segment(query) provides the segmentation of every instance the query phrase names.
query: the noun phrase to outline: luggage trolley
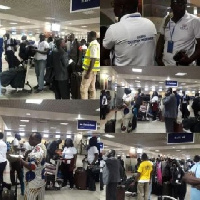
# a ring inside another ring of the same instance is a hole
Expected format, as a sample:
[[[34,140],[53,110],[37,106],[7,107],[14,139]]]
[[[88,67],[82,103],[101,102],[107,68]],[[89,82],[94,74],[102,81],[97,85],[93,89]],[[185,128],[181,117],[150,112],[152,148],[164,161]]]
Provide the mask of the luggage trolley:
[[[45,176],[46,184],[45,189],[48,190],[60,190],[62,186],[63,180],[64,179],[59,178],[58,175],[59,166],[61,165],[62,161],[63,160],[57,159],[59,160],[55,160],[55,164],[46,163],[45,166]]]

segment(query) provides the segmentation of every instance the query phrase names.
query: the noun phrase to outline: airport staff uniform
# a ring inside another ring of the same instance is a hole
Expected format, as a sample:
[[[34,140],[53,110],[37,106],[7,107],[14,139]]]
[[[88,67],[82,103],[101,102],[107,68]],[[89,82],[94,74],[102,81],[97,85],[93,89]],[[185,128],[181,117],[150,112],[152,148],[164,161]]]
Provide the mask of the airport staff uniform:
[[[97,40],[95,40],[91,42],[86,52],[84,59],[83,68],[84,70],[82,76],[82,80],[80,89],[81,95],[81,99],[95,99],[96,97],[96,89],[95,85],[96,81],[96,75],[100,70],[100,45]],[[95,59],[95,63],[90,73],[89,79],[85,79],[85,76],[89,68],[91,60],[91,58],[93,58]],[[89,93],[89,98],[88,95],[88,91]]]
[[[28,161],[31,167],[31,171],[25,168],[24,167],[26,184],[25,191],[25,195],[24,199],[27,200],[36,200],[36,199],[40,200],[44,200],[45,186],[45,182],[44,169],[46,154],[46,147],[40,143],[41,144],[37,144],[32,151],[28,156]]]
[[[74,157],[77,153],[77,151],[75,147],[65,147],[62,153],[63,154],[63,158],[65,159],[62,164],[61,166],[63,177],[64,175],[64,185],[68,185],[67,184],[68,179],[70,183],[70,188],[73,188],[74,184],[73,172],[75,163],[74,162]]]
[[[36,52],[35,57],[35,72],[37,77],[38,89],[39,90],[43,90],[44,86],[44,74],[46,66],[47,59],[47,55],[46,55]],[[44,41],[40,42],[36,46],[39,51],[45,51],[45,49],[49,49],[49,45],[48,42]]]
[[[138,200],[148,200],[149,191],[150,187],[149,189],[151,178],[151,173],[153,169],[153,164],[149,161],[142,161],[137,171],[140,173],[140,177],[138,181],[137,189],[138,193]],[[144,198],[143,196],[144,193]]]
[[[185,15],[176,23],[170,19],[170,21],[166,24],[166,28],[165,26],[165,22],[166,18],[164,18],[161,28],[160,33],[165,36],[164,37],[165,42],[164,46],[163,61],[166,67],[167,66],[172,66],[176,65],[176,61],[173,58],[176,53],[182,50],[186,50],[186,54],[190,57],[194,52],[195,51],[196,39],[200,39],[200,19],[194,15],[190,14],[186,11]],[[168,53],[168,43],[169,41],[173,41],[173,51],[172,53]],[[196,65],[194,61],[191,65]]]
[[[142,17],[140,13],[134,13],[132,14],[127,14],[121,18],[120,22],[114,24],[109,27],[105,35],[105,39],[103,41],[103,46],[107,49],[114,49],[115,53],[115,65],[118,66],[134,65],[135,66],[154,66],[155,41],[156,34],[157,34],[155,26],[150,20]]]

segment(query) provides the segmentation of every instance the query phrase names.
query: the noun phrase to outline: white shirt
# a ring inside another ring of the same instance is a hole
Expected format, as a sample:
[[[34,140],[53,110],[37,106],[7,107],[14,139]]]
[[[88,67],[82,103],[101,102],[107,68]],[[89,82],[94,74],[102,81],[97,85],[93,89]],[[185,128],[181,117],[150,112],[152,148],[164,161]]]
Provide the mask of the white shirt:
[[[190,57],[194,52],[195,51],[196,39],[200,38],[200,19],[194,15],[190,14],[186,12],[184,16],[176,23],[171,20],[167,23],[166,28],[164,28],[165,20],[167,18],[164,18],[160,31],[163,36],[164,34],[165,41],[164,50],[163,61],[166,66],[172,65],[176,65],[176,63],[173,59],[174,55],[181,50],[186,50],[186,54]],[[172,40],[174,43],[173,49],[173,53],[168,53],[167,51],[168,41],[171,41],[171,36],[170,31],[172,34],[174,28],[174,32],[172,36]],[[194,63],[190,65],[195,65],[195,63]]]
[[[105,163],[106,164],[104,160],[101,160],[100,163],[100,171],[101,173],[103,171],[103,167],[105,167]]]
[[[91,49],[90,50],[90,58],[93,58],[100,59],[100,45],[97,40],[92,41],[90,44],[93,44],[87,48]]]
[[[63,154],[65,159],[71,159],[75,157],[73,156],[77,154],[77,151],[75,147],[68,147],[70,148],[65,147],[62,153]]]
[[[34,149],[30,146],[29,142],[25,142],[23,145],[23,147],[26,151]]]
[[[128,14],[122,17],[119,22],[110,26],[107,31],[105,37],[103,41],[103,45],[106,49],[110,49],[114,48],[115,52],[115,65],[120,66],[132,65],[137,66],[153,66],[154,64],[155,43],[155,39],[157,32],[154,24],[148,19],[141,17],[140,13],[135,13],[131,14]]]
[[[14,137],[13,146],[15,146],[19,147],[19,142],[16,137],[15,139]]]
[[[7,160],[6,156],[7,150],[7,145],[1,138],[0,140],[0,163],[8,161]]]
[[[98,154],[99,153],[97,147],[95,146],[91,147],[90,148],[88,151],[88,154],[87,159],[88,157],[88,161],[90,164],[94,161],[95,155],[96,154]]]
[[[151,101],[153,103],[157,101],[158,103],[158,96],[154,96]]]
[[[7,47],[6,51],[13,50],[11,46],[7,46]],[[7,45],[11,44],[11,39],[8,39],[7,41]]]
[[[36,46],[39,51],[45,51],[45,49],[49,49],[49,45],[48,42],[44,41],[40,42],[38,42],[38,44],[33,45]],[[47,60],[47,53],[46,55],[36,52],[35,57],[36,60]]]

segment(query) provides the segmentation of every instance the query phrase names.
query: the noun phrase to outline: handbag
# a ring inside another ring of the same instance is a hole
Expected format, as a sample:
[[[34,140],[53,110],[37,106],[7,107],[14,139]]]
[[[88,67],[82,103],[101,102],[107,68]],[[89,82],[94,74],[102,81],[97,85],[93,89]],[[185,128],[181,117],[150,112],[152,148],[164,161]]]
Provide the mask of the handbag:
[[[100,173],[100,166],[98,165],[94,165],[91,169],[92,173],[96,174]]]

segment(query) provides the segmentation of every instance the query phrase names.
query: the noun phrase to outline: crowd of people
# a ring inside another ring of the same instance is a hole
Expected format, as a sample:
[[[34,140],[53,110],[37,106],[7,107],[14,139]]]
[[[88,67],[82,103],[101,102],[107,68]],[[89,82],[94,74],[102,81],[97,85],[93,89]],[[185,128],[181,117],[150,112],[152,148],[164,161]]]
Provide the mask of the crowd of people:
[[[152,66],[156,65],[161,66],[173,66],[180,65],[184,66],[193,65],[199,65],[200,49],[200,18],[187,12],[187,0],[171,0],[171,4],[167,6],[172,7],[169,13],[164,18],[159,31],[159,38],[156,43],[157,31],[153,22],[146,18],[141,16],[141,15],[138,11],[138,0],[115,0],[113,5],[115,17],[117,18],[117,22],[109,27],[101,26],[101,57],[102,65],[131,66]],[[166,12],[167,14],[167,7]]]
[[[9,69],[13,69],[19,66],[21,63],[15,55],[19,45],[19,52],[18,56],[22,61],[26,61],[30,58],[34,59],[35,72],[37,80],[37,84],[34,88],[36,93],[39,93],[43,91],[45,85],[50,85],[55,94],[55,99],[70,99],[70,92],[73,99],[81,98],[82,99],[96,99],[96,78],[97,74],[100,70],[100,46],[97,40],[97,33],[93,31],[88,33],[88,42],[84,39],[78,41],[73,33],[68,35],[64,38],[51,36],[46,39],[45,34],[41,33],[39,36],[39,41],[37,42],[27,40],[27,36],[22,36],[20,44],[7,33],[0,41],[4,41],[0,45],[0,52],[2,56],[4,46],[5,58],[9,64]],[[2,57],[0,57],[1,62],[0,68],[0,72],[2,72]]]

